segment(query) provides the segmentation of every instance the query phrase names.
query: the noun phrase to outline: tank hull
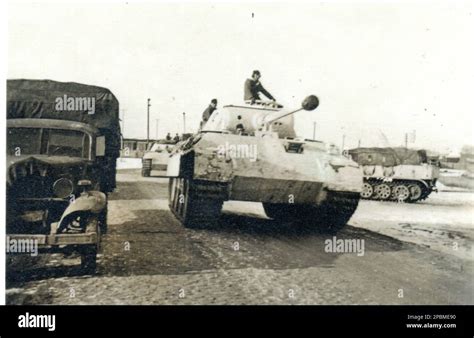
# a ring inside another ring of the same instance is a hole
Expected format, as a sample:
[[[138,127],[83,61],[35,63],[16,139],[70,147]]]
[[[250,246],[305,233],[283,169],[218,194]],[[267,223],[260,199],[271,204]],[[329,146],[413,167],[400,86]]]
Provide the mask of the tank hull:
[[[188,152],[184,151],[180,154],[173,154],[170,159],[168,176],[192,175],[195,180],[227,184],[226,200],[255,201],[273,203],[288,203],[289,198],[294,203],[298,204],[317,203],[324,199],[324,194],[328,191],[335,191],[360,194],[362,187],[362,173],[357,164],[342,156],[327,154],[323,144],[316,142],[308,142],[304,144],[304,150],[300,153],[287,152],[284,146],[287,140],[269,137],[257,137],[211,133],[202,133],[199,139]]]

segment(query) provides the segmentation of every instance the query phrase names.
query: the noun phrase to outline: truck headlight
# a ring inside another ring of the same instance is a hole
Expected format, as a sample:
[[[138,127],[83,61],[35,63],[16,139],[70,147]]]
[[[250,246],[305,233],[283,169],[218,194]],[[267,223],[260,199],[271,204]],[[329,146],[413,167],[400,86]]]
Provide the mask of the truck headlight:
[[[73,193],[74,189],[74,185],[72,181],[66,178],[61,178],[57,180],[56,180],[53,185],[53,191],[55,195],[56,196],[60,198],[65,198],[69,196]]]

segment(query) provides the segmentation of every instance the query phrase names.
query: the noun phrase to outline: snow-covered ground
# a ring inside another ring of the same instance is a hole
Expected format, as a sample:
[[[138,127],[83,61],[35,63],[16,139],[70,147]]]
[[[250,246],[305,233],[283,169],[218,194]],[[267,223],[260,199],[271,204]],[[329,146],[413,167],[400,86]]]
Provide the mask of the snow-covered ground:
[[[465,259],[474,260],[473,244],[474,240],[474,192],[446,192],[433,193],[426,201],[413,204],[402,204],[398,203],[361,200],[355,213],[348,223],[353,226],[363,228],[405,241],[417,244]],[[235,201],[229,201],[224,204],[224,212],[240,214],[256,217],[266,217],[261,203],[251,203]]]
[[[118,170],[125,169],[140,169],[142,166],[142,159],[140,158],[125,158],[121,157],[117,159],[117,168]]]
[[[349,223],[354,226],[364,228],[405,241],[429,247],[435,250],[469,260],[474,260],[473,244],[474,240],[474,192],[452,192],[443,191],[431,194],[427,200],[413,204],[403,204],[363,200]]]

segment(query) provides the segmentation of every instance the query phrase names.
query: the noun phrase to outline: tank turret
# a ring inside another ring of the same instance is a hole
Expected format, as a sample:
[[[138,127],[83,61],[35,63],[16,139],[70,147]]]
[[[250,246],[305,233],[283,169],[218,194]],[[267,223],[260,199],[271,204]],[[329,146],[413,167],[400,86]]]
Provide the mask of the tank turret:
[[[255,132],[276,132],[279,138],[292,138],[297,137],[294,128],[294,120],[292,115],[302,110],[311,111],[317,108],[319,101],[316,96],[310,94],[302,103],[301,107],[295,110],[286,110],[282,105],[275,102],[257,101],[252,103],[248,101],[242,105],[226,105],[221,109],[214,112],[209,120],[202,128],[202,132],[218,132],[249,135],[255,136]]]

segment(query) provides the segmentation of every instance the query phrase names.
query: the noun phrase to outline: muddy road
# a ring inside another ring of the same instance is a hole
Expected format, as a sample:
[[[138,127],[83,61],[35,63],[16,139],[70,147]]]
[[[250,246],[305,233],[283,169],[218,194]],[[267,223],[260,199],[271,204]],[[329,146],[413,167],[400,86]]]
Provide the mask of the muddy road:
[[[118,190],[109,196],[109,232],[103,237],[102,251],[98,259],[98,273],[94,276],[81,276],[78,267],[80,258],[49,255],[37,257],[10,256],[7,263],[7,304],[474,304],[473,280],[474,200],[472,193],[458,192],[441,192],[420,204],[404,204],[363,201],[345,229],[336,235],[337,239],[363,240],[364,252],[342,253],[327,252],[326,240],[333,240],[333,236],[320,233],[316,230],[296,228],[290,224],[281,224],[266,217],[259,203],[226,202],[218,228],[202,230],[184,229],[167,208],[167,180],[159,178],[141,178],[137,170],[122,170],[118,176]]]

